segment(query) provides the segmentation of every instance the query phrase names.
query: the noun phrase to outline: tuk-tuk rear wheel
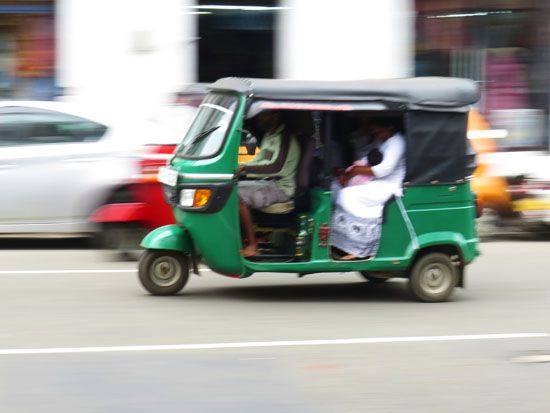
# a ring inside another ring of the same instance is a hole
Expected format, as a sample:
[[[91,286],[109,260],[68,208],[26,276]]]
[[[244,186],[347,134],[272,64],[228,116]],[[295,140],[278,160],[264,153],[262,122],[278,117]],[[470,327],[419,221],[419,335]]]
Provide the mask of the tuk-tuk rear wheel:
[[[418,259],[413,266],[409,278],[409,288],[412,294],[419,300],[425,302],[442,302],[447,300],[451,295],[458,282],[459,277],[459,273],[448,254],[432,252],[425,255]]]
[[[139,262],[138,271],[139,280],[145,289],[153,295],[172,295],[176,294],[183,289],[187,282],[189,277],[189,264],[188,259],[184,254],[177,251],[167,250],[146,250],[142,255]]]

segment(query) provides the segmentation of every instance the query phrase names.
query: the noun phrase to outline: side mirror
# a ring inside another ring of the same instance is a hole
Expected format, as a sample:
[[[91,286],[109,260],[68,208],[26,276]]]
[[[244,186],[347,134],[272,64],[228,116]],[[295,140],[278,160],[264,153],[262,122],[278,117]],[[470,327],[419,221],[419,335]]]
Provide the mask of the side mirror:
[[[250,155],[254,155],[256,151],[256,149],[258,145],[258,141],[256,137],[249,131],[245,129],[240,128],[239,131],[243,134],[241,140],[241,146],[245,146],[247,150],[247,154]]]

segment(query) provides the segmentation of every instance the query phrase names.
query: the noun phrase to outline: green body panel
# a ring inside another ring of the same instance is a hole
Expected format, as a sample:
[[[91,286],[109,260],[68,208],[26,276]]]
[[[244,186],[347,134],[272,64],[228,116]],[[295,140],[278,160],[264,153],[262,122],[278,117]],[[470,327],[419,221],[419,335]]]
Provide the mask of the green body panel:
[[[416,186],[407,188],[402,199],[412,225],[412,235],[396,202],[391,202],[387,210],[380,243],[380,247],[376,257],[368,261],[337,261],[330,258],[330,247],[319,245],[318,229],[324,223],[330,224],[331,193],[318,190],[312,190],[312,212],[310,216],[314,221],[314,230],[312,235],[311,260],[302,262],[278,263],[246,262],[246,275],[256,272],[334,272],[357,271],[403,271],[408,269],[417,253],[424,248],[438,246],[455,246],[466,263],[472,261],[478,253],[474,224],[475,210],[474,201],[468,182],[458,185],[438,185]]]
[[[474,199],[470,187],[470,182],[454,185],[433,185],[414,187],[407,189],[404,201],[407,210],[419,240],[420,248],[438,245],[451,245],[459,248],[460,255],[466,263],[471,262],[480,253],[477,249],[478,238],[475,229],[475,218],[476,212]]]
[[[220,212],[213,214],[207,214],[182,211],[176,208],[174,212],[177,221],[183,223],[193,238],[194,245],[198,253],[207,265],[216,272],[228,275],[239,275],[243,273],[243,260],[240,254],[241,243],[239,217],[237,205],[237,191],[233,190],[229,200],[226,205]]]
[[[168,225],[157,228],[147,234],[140,244],[143,248],[150,249],[174,250],[192,254],[193,252],[193,243],[190,235],[186,228],[175,224],[173,225]]]
[[[195,249],[210,268],[217,272],[228,275],[238,275],[243,273],[243,260],[239,252],[241,245],[237,190],[234,189],[224,207],[217,213],[205,213],[184,211],[176,207],[173,210],[176,221],[185,227],[191,235]],[[218,155],[209,159],[194,160],[174,157],[171,161],[171,167],[181,173],[233,174],[237,170],[238,154],[241,137],[241,132],[237,129],[242,127],[245,98],[240,95],[240,103],[235,115],[235,121],[230,125],[224,146]],[[180,177],[178,184],[187,184],[200,183],[200,180],[184,180]],[[208,180],[207,183],[216,183],[216,181]]]

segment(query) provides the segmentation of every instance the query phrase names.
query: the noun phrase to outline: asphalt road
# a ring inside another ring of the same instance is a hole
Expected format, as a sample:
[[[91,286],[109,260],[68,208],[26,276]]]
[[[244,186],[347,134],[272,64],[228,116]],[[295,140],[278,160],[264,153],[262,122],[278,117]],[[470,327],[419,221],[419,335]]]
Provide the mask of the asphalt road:
[[[106,262],[103,255],[78,242],[21,244],[10,241],[0,242],[0,409],[1,413],[70,412],[463,412],[549,412],[550,404],[550,241],[500,241],[481,244],[483,255],[467,270],[466,289],[458,289],[449,303],[427,304],[413,302],[402,279],[377,285],[362,281],[356,273],[313,275],[300,279],[288,274],[258,274],[246,280],[227,279],[208,271],[192,278],[182,294],[174,297],[148,296],[136,280],[135,263]]]

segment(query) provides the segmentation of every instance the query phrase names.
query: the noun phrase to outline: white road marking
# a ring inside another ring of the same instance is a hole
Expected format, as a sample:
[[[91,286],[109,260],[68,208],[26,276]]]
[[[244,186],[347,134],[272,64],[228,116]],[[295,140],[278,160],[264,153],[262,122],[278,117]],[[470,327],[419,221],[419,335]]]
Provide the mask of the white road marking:
[[[95,269],[87,270],[82,269],[78,270],[12,270],[0,271],[0,275],[29,275],[52,274],[54,275],[59,274],[83,274],[106,273],[135,273],[138,269],[116,269],[108,270],[110,269],[103,270]]]
[[[542,355],[529,355],[516,357],[512,359],[512,362],[519,363],[550,363],[550,355],[544,355],[540,354]]]
[[[118,273],[137,273],[137,268],[135,269],[85,269],[63,270],[8,270],[0,271],[0,275],[42,275],[40,274],[49,275],[77,274],[85,274]],[[206,272],[212,270],[205,268],[199,268],[199,272]]]
[[[195,344],[157,345],[127,346],[89,347],[50,348],[0,349],[0,355],[58,354],[85,353],[126,352],[135,352],[158,351],[224,349],[274,347],[315,346],[326,345],[342,345],[388,343],[453,341],[476,340],[512,339],[529,338],[541,338],[550,337],[549,333],[512,333],[510,334],[486,334],[464,335],[429,336],[391,337],[358,338],[342,339],[307,340],[280,341],[217,343]]]

